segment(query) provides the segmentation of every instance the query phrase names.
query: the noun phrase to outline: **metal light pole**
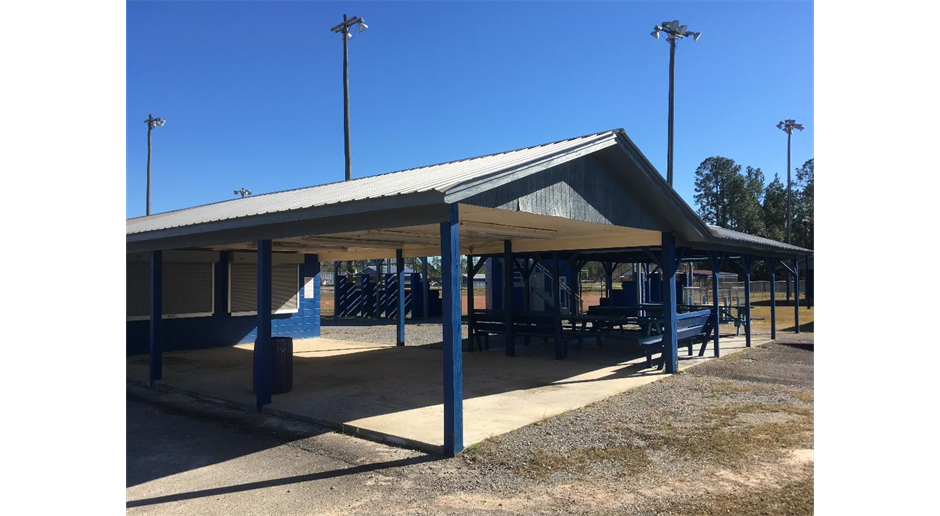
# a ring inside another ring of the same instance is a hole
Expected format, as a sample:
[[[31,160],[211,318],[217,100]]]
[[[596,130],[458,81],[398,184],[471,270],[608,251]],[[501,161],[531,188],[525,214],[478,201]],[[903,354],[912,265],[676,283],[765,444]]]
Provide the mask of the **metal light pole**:
[[[687,31],[687,25],[681,25],[677,19],[670,22],[664,22],[660,25],[655,26],[653,31],[650,34],[658,40],[661,32],[667,33],[667,40],[670,44],[669,84],[668,107],[668,139],[667,162],[667,182],[671,187],[673,184],[673,160],[674,96],[674,76],[675,54],[677,40],[687,37],[692,37],[693,41],[697,41],[701,36],[700,32]]]
[[[358,23],[358,32],[362,32],[368,28],[363,19],[355,16],[349,19],[345,13],[343,16],[343,22],[331,28],[332,32],[342,34],[343,46],[343,72],[344,94],[344,122],[345,144],[345,181],[351,180],[351,161],[349,127],[349,91],[348,68],[348,40],[354,36],[348,29]]]
[[[787,181],[786,240],[788,244],[791,244],[791,220],[792,218],[791,211],[791,143],[792,133],[794,129],[801,131],[805,128],[793,119],[787,119],[777,124],[777,128],[782,130],[787,133],[788,137],[787,142]],[[791,297],[790,274],[788,269],[785,274],[786,286],[786,300],[789,301]]]
[[[791,244],[791,218],[792,220],[791,208],[791,141],[793,130],[803,131],[804,126],[798,123],[793,119],[787,119],[777,124],[777,128],[787,133],[788,137],[787,142],[787,221],[786,225],[787,243]]]
[[[156,127],[161,127],[165,124],[165,120],[160,118],[153,118],[151,113],[145,121],[148,125],[148,131],[147,135],[148,141],[147,170],[147,180],[146,203],[146,215],[150,216],[151,178],[152,139],[151,134],[152,129]]]

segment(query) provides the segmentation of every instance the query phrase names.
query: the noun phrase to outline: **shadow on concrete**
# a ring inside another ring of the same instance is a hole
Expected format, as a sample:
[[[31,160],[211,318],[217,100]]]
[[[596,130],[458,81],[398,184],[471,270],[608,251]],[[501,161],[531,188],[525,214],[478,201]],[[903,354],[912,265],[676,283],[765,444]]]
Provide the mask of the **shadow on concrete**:
[[[346,422],[438,405],[443,401],[443,362],[441,342],[426,345],[398,347],[391,345],[355,346],[333,349],[341,354],[321,356],[328,348],[306,351],[296,348],[293,361],[294,383],[292,392],[274,396],[275,408],[314,418],[319,421]],[[537,339],[525,346],[519,338],[515,357],[505,357],[501,337],[491,338],[490,350],[482,352],[463,352],[464,400],[565,383],[585,383],[659,373],[646,370],[645,362],[630,364],[625,363],[644,356],[642,350],[624,340],[606,337],[602,347],[586,341],[580,349],[570,344],[568,356],[564,361],[554,361],[554,342]],[[184,352],[185,356],[164,356],[166,383],[186,390],[253,405],[252,376],[252,349],[243,347],[226,347]],[[613,368],[613,373],[596,379],[573,379],[602,368]],[[690,358],[683,346],[679,351],[679,359],[698,358],[698,344]],[[143,369],[147,364],[145,355],[127,363]],[[174,379],[170,372],[181,375]],[[711,356],[711,348],[705,354]]]
[[[352,352],[325,356],[311,356],[296,347],[293,363],[294,377],[293,392],[273,396],[275,408],[321,421],[346,422],[438,405],[443,401],[443,359],[439,342],[433,345],[397,347],[393,345],[359,347]],[[623,365],[605,379],[637,375],[644,366],[622,363],[642,355],[639,351],[606,343],[602,351],[571,349],[567,360],[552,361],[553,344],[517,346],[518,357],[505,357],[499,348],[492,347],[489,353],[463,353],[464,400],[542,387],[606,367]],[[171,386],[245,404],[253,404],[252,377],[253,351],[244,347],[227,347],[181,352],[183,356],[164,356],[164,382]],[[129,360],[128,365],[145,374],[146,356]]]
[[[160,396],[152,393],[142,396],[135,395],[129,386],[126,407],[126,488],[159,478],[223,462],[270,448],[292,441],[315,436],[327,432],[325,428],[308,425],[301,430],[289,430],[284,427],[263,427],[260,423],[266,416],[231,410],[191,399],[184,403],[158,403],[149,398]]]
[[[292,484],[322,480],[404,466],[434,461],[442,459],[431,455],[424,455],[415,457],[371,464],[362,465],[341,469],[246,483],[156,497],[126,502],[126,508],[130,508],[207,497]]]

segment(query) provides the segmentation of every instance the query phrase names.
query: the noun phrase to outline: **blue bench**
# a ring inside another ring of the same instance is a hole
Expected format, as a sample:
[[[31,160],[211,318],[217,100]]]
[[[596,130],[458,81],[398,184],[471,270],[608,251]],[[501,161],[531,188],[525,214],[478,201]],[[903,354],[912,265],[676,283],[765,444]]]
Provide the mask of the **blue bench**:
[[[706,339],[713,319],[711,310],[702,310],[693,312],[682,313],[677,315],[677,338],[679,345],[687,347],[689,356],[693,354],[693,345]],[[662,354],[664,350],[662,328],[664,320],[660,319],[658,324],[648,326],[645,336],[638,337],[637,342],[645,351],[647,367],[652,367],[652,355],[658,352]],[[659,368],[663,366],[664,362],[661,355]]]

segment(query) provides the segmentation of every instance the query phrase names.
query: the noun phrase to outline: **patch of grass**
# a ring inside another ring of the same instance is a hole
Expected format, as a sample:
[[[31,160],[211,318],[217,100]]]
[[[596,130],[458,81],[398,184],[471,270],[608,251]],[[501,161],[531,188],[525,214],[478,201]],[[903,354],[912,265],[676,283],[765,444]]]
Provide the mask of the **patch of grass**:
[[[751,459],[772,459],[782,457],[788,449],[801,446],[812,446],[813,424],[813,408],[786,404],[751,404],[727,404],[711,408],[701,415],[700,424],[691,427],[660,429],[653,435],[647,436],[650,446],[675,455],[707,460],[715,464],[735,466]],[[741,424],[739,416],[751,414],[781,414],[793,417],[781,421],[775,420],[754,424]]]
[[[514,468],[516,473],[529,478],[538,479],[546,479],[554,472],[560,471],[585,473],[591,464],[601,462],[615,462],[618,466],[618,471],[622,477],[640,473],[649,469],[651,460],[645,450],[638,446],[630,445],[613,445],[573,450],[563,453],[534,450],[528,460]]]
[[[790,389],[788,393],[800,400],[806,403],[810,404],[814,404],[814,390]]]
[[[459,455],[469,462],[475,462],[479,460],[481,455],[480,443],[475,443],[465,448]]]

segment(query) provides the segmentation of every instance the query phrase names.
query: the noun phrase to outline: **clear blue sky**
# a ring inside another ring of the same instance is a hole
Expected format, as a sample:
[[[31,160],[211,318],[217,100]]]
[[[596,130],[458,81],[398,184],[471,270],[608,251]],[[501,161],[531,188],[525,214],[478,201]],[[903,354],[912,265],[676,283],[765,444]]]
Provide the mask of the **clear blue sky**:
[[[676,189],[692,205],[694,169],[706,157],[720,155],[763,169],[769,182],[775,173],[786,176],[786,136],[774,126],[783,118],[796,118],[807,130],[794,136],[793,167],[813,157],[813,4],[809,2],[718,2],[447,2],[263,2],[128,2],[127,7],[127,217],[145,214],[146,126],[143,121],[150,112],[169,121],[154,131],[152,211],[158,212],[233,198],[233,189],[246,186],[256,194],[341,180],[344,176],[341,39],[329,30],[346,13],[363,17],[371,28],[350,40],[350,81],[353,176],[358,177],[527,146],[622,126],[661,173],[666,174],[668,43],[648,36],[655,23],[675,19],[704,34],[698,42],[681,41],[677,50],[675,159]]]

